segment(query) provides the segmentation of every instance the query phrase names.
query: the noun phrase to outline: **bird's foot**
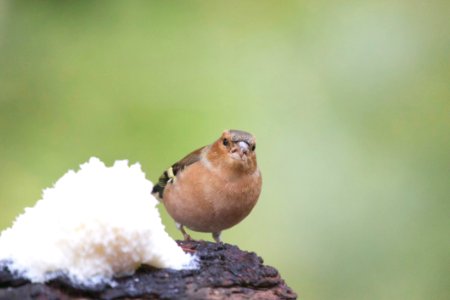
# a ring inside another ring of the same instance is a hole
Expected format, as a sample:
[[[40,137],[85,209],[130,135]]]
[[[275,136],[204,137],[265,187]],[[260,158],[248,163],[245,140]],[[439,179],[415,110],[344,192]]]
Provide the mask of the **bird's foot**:
[[[177,223],[176,224],[177,229],[179,229],[183,235],[184,240],[187,241],[191,241],[192,239],[190,235],[185,231],[184,226],[184,225]]]
[[[215,241],[215,242],[219,243],[223,243],[222,242],[220,237],[221,233],[220,231],[218,232],[213,232],[212,235]]]
[[[183,233],[183,237],[185,241],[191,241],[192,239],[190,235],[185,232],[181,232]]]

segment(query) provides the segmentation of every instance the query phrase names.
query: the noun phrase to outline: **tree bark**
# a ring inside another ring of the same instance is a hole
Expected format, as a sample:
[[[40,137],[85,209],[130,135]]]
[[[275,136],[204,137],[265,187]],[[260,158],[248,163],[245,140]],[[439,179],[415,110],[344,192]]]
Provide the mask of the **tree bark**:
[[[233,245],[200,241],[178,241],[185,251],[197,254],[199,261],[200,269],[179,271],[168,269],[159,269],[143,265],[131,276],[115,278],[116,285],[105,284],[92,287],[81,286],[74,284],[65,277],[60,277],[44,284],[31,282],[10,273],[6,267],[0,270],[0,300],[53,299],[106,299],[110,300],[115,299],[270,299],[296,299],[297,295],[286,285],[275,268],[263,265],[263,260],[254,253],[243,251]]]

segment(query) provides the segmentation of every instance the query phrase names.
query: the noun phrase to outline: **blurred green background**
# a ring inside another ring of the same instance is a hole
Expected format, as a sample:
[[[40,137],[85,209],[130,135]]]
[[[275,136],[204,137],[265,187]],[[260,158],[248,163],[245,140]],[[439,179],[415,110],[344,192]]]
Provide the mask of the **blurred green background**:
[[[228,127],[253,132],[258,140],[257,154],[264,181],[260,202],[248,218],[222,235],[224,240],[261,255],[267,264],[275,266],[302,299],[448,299],[450,282],[449,196],[450,144],[450,26],[448,1],[162,1],[10,1],[0,0],[0,230],[10,226],[16,216],[39,199],[43,188],[49,187],[68,170],[96,155],[109,164],[118,158],[140,163],[153,182],[165,168],[192,150],[213,141]],[[174,238],[181,238],[173,223],[161,209],[166,228]],[[194,237],[210,239],[209,235],[193,233]]]

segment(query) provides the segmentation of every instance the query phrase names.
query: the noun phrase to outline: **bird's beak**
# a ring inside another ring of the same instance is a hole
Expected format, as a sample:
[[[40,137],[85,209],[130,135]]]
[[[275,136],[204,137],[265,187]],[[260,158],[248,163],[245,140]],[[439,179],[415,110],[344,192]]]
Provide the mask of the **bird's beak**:
[[[249,151],[249,146],[246,142],[242,141],[240,141],[239,143],[238,141],[239,150],[239,154],[242,159],[245,156],[243,155],[247,155]]]
[[[249,146],[246,142],[242,141],[239,141],[232,147],[231,152],[231,157],[234,159],[239,160],[246,161],[248,157],[247,156],[249,152]]]

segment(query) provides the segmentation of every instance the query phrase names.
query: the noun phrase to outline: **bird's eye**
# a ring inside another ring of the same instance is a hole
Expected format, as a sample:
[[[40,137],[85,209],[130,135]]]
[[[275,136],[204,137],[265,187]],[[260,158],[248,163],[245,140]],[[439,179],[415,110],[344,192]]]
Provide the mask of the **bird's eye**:
[[[223,140],[223,144],[224,146],[228,146],[229,142],[228,139],[224,138]]]
[[[256,147],[256,145],[253,145],[251,149],[253,151],[255,151]]]

